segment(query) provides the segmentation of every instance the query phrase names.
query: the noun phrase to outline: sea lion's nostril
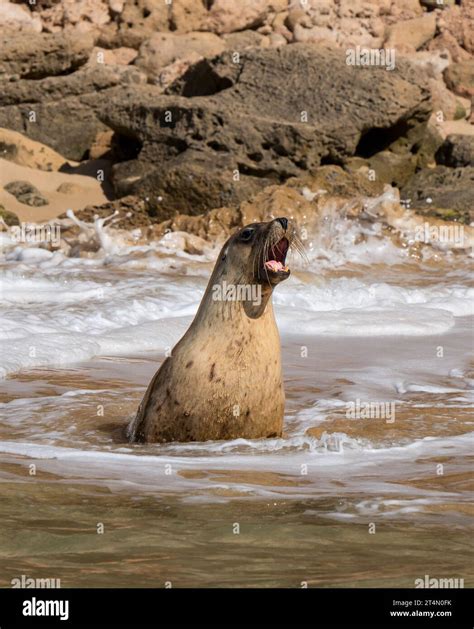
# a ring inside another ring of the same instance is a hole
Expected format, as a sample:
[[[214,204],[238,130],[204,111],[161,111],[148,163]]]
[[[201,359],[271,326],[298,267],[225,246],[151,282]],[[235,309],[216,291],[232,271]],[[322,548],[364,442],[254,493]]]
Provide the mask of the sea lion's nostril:
[[[288,219],[285,217],[280,217],[276,219],[282,226],[282,227],[286,230],[288,226]]]

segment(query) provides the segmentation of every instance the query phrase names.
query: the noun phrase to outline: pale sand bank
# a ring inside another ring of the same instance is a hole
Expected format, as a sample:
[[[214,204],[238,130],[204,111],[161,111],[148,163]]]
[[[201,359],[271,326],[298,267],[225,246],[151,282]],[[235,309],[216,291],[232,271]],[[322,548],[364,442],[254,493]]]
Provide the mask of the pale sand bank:
[[[77,210],[89,205],[101,204],[110,199],[110,186],[97,180],[97,171],[102,169],[106,179],[109,162],[105,160],[94,160],[75,166],[70,167],[71,172],[63,172],[55,171],[49,172],[28,167],[0,158],[0,204],[7,210],[14,212],[19,217],[20,221],[43,221],[52,219],[62,214],[68,209]],[[45,197],[49,201],[48,205],[34,207],[21,203],[11,194],[4,189],[5,184],[19,180],[28,182],[36,187]],[[72,184],[69,190],[65,192],[57,192],[60,184]]]

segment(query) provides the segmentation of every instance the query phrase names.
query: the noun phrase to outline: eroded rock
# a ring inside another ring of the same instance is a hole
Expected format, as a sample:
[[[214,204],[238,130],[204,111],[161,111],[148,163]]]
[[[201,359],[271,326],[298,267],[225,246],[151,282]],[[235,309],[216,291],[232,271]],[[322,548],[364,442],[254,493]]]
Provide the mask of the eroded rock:
[[[94,40],[90,34],[67,34],[22,33],[2,32],[0,36],[0,80],[13,78],[38,79],[67,73],[73,71],[86,63],[93,48]]]
[[[446,84],[450,90],[459,95],[468,98],[474,97],[474,64],[472,60],[451,64],[444,72],[444,77]]]
[[[459,167],[470,166],[474,166],[474,135],[459,135],[453,134],[448,136],[436,154],[436,161],[440,164],[456,168]]]
[[[212,57],[224,51],[226,43],[213,33],[196,32],[186,34],[164,33],[155,33],[141,45],[135,65],[146,73],[150,82],[155,83],[160,83],[160,75],[164,68],[177,61],[181,62],[191,56],[191,63],[202,57]]]
[[[97,105],[103,92],[117,86],[136,85],[146,82],[146,77],[137,68],[130,66],[109,66],[100,64],[95,68],[85,68],[63,76],[54,76],[38,80],[24,79],[17,81],[0,81],[0,126],[24,133],[29,137],[53,148],[67,158],[78,161],[84,158],[93,144],[98,133],[106,130],[105,125],[98,120],[96,113]]]
[[[48,205],[48,201],[35,186],[26,181],[12,181],[4,186],[4,189],[11,194],[21,203],[27,205],[36,207]]]
[[[237,64],[230,53],[196,63],[162,95],[157,88],[141,86],[137,89],[115,91],[113,100],[108,96],[100,117],[104,123],[141,146],[138,158],[114,168],[114,187],[119,194],[140,194],[160,199],[160,209],[196,214],[223,205],[234,205],[242,201],[244,195],[272,182],[277,183],[311,170],[326,162],[341,163],[355,155],[369,157],[396,144],[397,152],[409,151],[421,138],[430,113],[429,90],[421,85],[414,69],[403,69],[403,64],[393,72],[382,71],[378,68],[355,69],[346,65],[344,51],[315,48],[310,45],[295,44],[277,49],[252,49],[242,52]]]
[[[419,17],[404,21],[397,22],[389,27],[385,43],[385,47],[394,48],[398,50],[417,50],[433,38],[436,31],[436,17],[432,12]]]
[[[456,168],[450,168],[446,166],[437,166],[436,168],[421,170],[401,189],[402,198],[410,200],[410,207],[415,208],[429,209],[431,206],[448,210],[465,212],[472,222],[474,218],[474,167]]]

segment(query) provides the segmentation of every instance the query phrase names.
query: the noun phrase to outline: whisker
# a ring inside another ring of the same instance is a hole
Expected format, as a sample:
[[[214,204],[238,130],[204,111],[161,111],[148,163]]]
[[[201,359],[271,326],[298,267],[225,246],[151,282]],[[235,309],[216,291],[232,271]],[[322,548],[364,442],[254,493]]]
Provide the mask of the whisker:
[[[306,249],[303,243],[300,238],[298,233],[295,228],[292,235],[292,239],[290,243],[290,247],[295,251],[295,253],[299,254],[303,260],[305,264],[309,264],[309,260],[307,256]]]

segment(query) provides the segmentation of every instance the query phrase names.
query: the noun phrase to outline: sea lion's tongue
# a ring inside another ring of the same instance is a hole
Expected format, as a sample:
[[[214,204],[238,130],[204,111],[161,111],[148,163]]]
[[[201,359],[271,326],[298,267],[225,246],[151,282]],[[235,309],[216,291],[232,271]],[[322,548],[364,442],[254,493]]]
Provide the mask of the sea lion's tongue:
[[[279,261],[274,260],[270,260],[265,262],[265,268],[271,271],[287,271],[288,269],[289,268],[285,266]]]

